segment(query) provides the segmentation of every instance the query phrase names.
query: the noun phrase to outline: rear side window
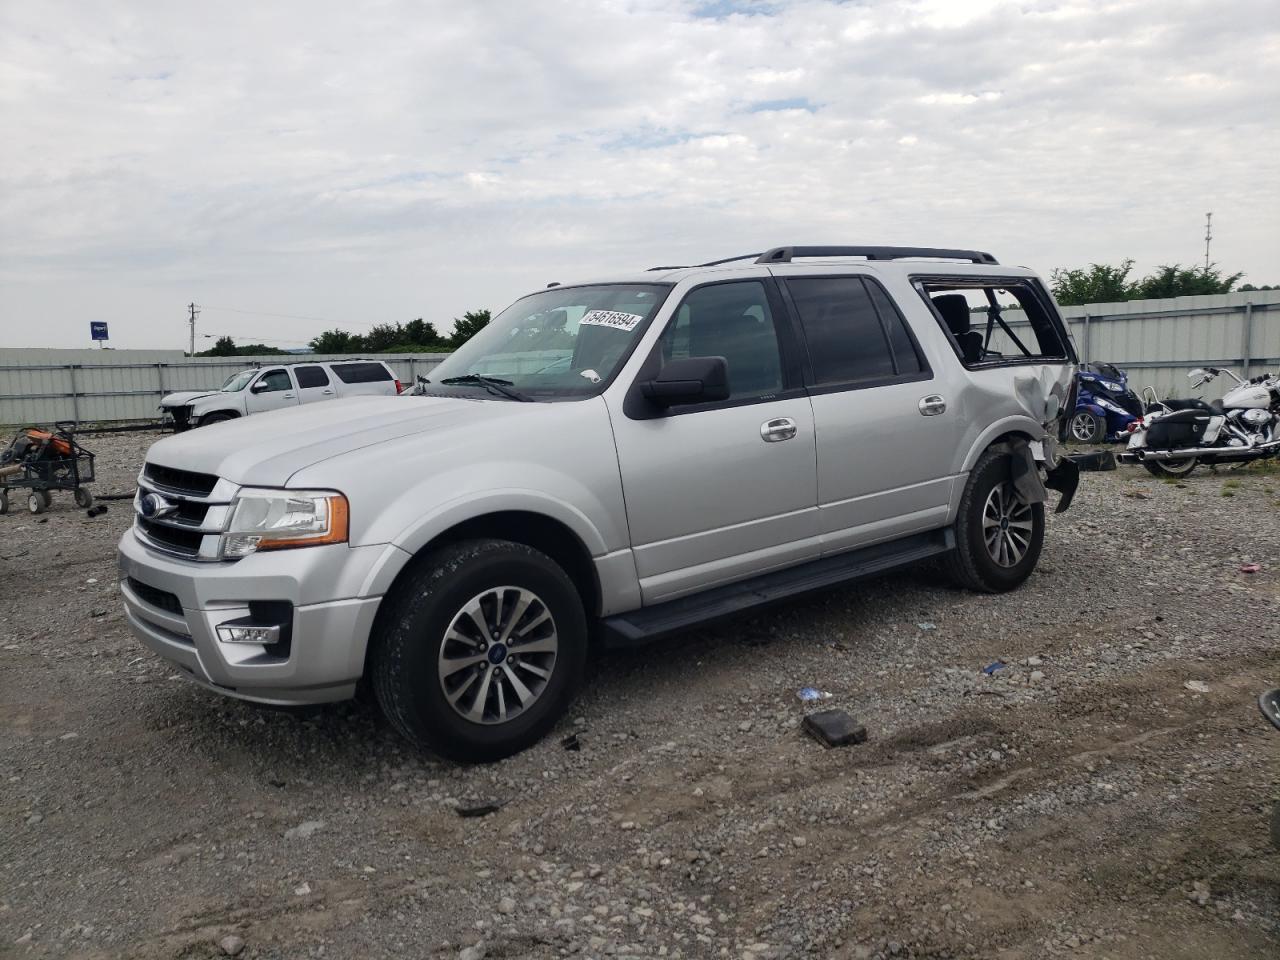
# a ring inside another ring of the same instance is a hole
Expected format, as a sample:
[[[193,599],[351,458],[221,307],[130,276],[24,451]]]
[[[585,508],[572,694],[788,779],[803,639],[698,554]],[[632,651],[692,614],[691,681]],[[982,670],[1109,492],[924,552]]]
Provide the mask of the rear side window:
[[[323,368],[318,366],[304,366],[293,369],[300,388],[319,387],[327,386],[330,381]]]
[[[1022,363],[1066,359],[1069,354],[1066,340],[1045,302],[1029,281],[935,280],[917,280],[918,288],[928,301],[965,365]]]
[[[374,362],[359,362],[355,363],[334,364],[331,370],[346,384],[385,381],[390,381],[395,379],[384,365]]]
[[[858,277],[835,277],[831,278],[791,278],[785,283],[803,326],[816,385],[823,385],[892,379],[922,373],[923,364],[899,314],[889,299],[879,287]]]

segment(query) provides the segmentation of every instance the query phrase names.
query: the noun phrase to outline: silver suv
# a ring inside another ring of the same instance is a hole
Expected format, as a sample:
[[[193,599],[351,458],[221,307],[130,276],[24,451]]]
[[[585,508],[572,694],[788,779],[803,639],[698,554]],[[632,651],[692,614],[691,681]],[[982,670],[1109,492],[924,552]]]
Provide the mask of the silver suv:
[[[135,525],[119,541],[120,584],[131,627],[146,644],[209,690],[268,704],[303,704],[349,698],[366,679],[393,725],[415,743],[454,758],[493,759],[520,750],[546,733],[572,700],[592,644],[644,642],[702,621],[927,558],[939,558],[958,582],[980,591],[1008,591],[1028,578],[1042,548],[1046,486],[1061,490],[1064,510],[1079,475],[1057,452],[1075,378],[1075,354],[1054,303],[1036,274],[975,251],[876,247],[794,247],[692,267],[661,267],[616,279],[548,288],[518,300],[442,364],[413,397],[362,397],[284,410],[156,442],[139,478]]]

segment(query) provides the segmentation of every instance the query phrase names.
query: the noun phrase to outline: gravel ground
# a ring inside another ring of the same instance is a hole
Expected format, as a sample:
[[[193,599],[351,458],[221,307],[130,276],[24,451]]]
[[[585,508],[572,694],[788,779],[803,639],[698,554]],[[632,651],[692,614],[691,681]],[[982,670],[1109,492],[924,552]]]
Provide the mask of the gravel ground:
[[[461,767],[415,753],[363,702],[287,714],[219,698],[183,681],[129,636],[116,594],[113,545],[130,520],[125,502],[90,520],[63,496],[46,517],[0,516],[0,957],[599,957],[960,957],[1231,958],[1280,956],[1280,853],[1268,844],[1268,816],[1280,793],[1280,736],[1256,712],[1255,695],[1280,681],[1280,475],[1199,472],[1177,485],[1128,468],[1085,476],[1073,510],[1052,520],[1039,570],[1021,591],[993,598],[950,589],[928,567],[884,577],[725,623],[637,652],[600,655],[576,710],[545,743],[498,765]],[[812,684],[868,726],[868,743],[829,751],[803,735],[797,689]],[[99,455],[99,492],[128,490],[153,434],[85,437]],[[458,809],[496,804],[486,816],[462,817]],[[980,669],[1000,658],[1009,665],[988,677]]]

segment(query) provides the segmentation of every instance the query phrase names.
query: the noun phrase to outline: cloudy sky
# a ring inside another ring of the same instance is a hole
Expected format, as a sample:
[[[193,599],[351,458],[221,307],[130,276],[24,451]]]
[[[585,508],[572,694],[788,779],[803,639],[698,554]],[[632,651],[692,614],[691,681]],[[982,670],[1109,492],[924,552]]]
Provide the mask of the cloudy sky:
[[[978,247],[1040,270],[1133,257],[1139,268],[1202,259],[1204,212],[1214,211],[1214,260],[1256,283],[1280,283],[1280,6],[1273,0],[902,0],[766,2],[655,0],[408,2],[42,2],[0,5],[0,346],[88,346],[88,320],[109,320],[114,347],[178,348],[186,344],[185,304],[201,304],[200,332],[295,345],[332,325],[354,329],[423,316],[444,329],[466,309],[499,308],[535,287],[662,263],[697,262],[787,243],[856,242]]]

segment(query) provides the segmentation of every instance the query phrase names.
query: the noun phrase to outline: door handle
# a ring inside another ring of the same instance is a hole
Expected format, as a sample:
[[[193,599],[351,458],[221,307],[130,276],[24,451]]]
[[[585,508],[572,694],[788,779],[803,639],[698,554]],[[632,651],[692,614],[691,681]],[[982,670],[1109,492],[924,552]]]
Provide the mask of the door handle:
[[[940,395],[935,394],[924,397],[919,402],[919,407],[920,413],[924,416],[936,416],[945,412],[946,408],[946,403],[944,398]]]
[[[331,389],[325,389],[321,392],[326,395],[332,395],[334,391]]]
[[[282,396],[286,399],[291,399],[295,397],[294,393],[290,392],[287,392]]]
[[[769,420],[763,423],[760,428],[761,438],[766,442],[777,442],[793,438],[797,432],[796,422],[790,418],[783,417]]]

